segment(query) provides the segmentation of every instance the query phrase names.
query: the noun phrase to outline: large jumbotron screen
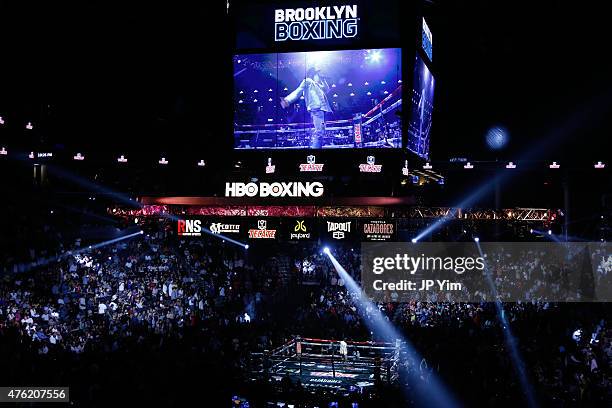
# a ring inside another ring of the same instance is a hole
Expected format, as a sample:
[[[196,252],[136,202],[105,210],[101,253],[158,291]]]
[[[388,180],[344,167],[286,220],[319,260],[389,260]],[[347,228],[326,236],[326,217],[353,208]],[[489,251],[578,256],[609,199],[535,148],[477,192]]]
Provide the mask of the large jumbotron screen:
[[[381,49],[324,51],[234,55],[234,133],[235,149],[295,149],[346,148],[402,148],[402,127],[400,113],[402,101],[401,50],[397,48]]]

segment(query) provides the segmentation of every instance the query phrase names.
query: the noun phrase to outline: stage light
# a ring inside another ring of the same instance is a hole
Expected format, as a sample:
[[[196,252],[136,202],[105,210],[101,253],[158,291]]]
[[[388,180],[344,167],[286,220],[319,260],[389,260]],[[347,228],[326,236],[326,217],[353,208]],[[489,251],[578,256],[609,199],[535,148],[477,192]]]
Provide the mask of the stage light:
[[[305,55],[307,59],[306,64],[309,67],[313,67],[319,69],[326,64],[328,59],[332,54],[331,52],[327,51],[318,51],[316,52],[310,52]]]
[[[486,135],[486,142],[490,149],[497,150],[501,149],[506,146],[508,142],[509,136],[508,132],[506,128],[500,126],[496,126],[489,129]]]
[[[479,237],[474,237],[474,241],[478,243],[479,241]]]
[[[382,54],[380,50],[368,50],[366,56],[366,60],[370,62],[375,63],[380,62],[382,58]]]
[[[418,240],[416,238],[412,238],[411,242],[413,243],[417,243]]]
[[[325,247],[324,246],[323,251],[325,254],[330,254],[330,250],[329,247]]]
[[[560,165],[555,161],[553,161],[549,166],[550,169],[559,169],[560,167]]]
[[[595,169],[603,169],[605,168],[605,164],[604,164],[600,161],[598,161],[594,166]]]

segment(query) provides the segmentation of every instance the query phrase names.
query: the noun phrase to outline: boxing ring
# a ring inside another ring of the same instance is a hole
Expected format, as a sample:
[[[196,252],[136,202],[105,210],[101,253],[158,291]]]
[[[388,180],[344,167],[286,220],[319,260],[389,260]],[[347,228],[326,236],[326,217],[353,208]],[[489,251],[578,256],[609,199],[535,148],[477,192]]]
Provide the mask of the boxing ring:
[[[362,391],[377,384],[394,384],[398,382],[400,362],[403,348],[403,343],[398,340],[394,343],[346,341],[346,355],[340,354],[340,341],[324,339],[304,338],[295,335],[290,341],[270,351],[251,354],[251,366],[253,379],[266,379],[273,383],[280,384],[284,378],[288,378],[295,383],[299,381],[306,389],[314,390],[320,388],[338,391]]]
[[[390,99],[401,95],[401,85],[365,114],[355,114],[351,119],[330,120],[325,122],[325,133],[322,138],[322,148],[350,148],[401,147],[402,141],[402,133],[400,117],[395,114],[402,105],[401,97],[390,104]],[[309,147],[311,137],[314,131],[314,126],[312,122],[297,122],[290,123],[236,124],[234,129],[235,147],[239,149],[301,149]],[[394,120],[388,120],[387,115],[393,115]]]

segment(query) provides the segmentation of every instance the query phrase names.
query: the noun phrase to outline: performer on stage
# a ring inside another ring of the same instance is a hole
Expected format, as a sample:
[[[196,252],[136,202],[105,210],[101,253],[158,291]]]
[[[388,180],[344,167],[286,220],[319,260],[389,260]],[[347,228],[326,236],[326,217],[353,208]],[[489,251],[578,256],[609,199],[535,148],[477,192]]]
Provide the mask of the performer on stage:
[[[341,340],[339,344],[340,344],[339,349],[339,353],[344,361],[348,360],[347,359],[348,352],[347,343],[343,340]]]
[[[312,148],[321,148],[322,144],[322,139],[325,133],[325,113],[331,113],[332,111],[326,95],[329,92],[330,88],[325,78],[321,74],[320,69],[311,66],[306,73],[306,77],[295,90],[285,97],[281,99],[281,107],[286,108],[297,100],[303,93],[307,110],[310,114],[313,122],[314,128],[310,146]]]

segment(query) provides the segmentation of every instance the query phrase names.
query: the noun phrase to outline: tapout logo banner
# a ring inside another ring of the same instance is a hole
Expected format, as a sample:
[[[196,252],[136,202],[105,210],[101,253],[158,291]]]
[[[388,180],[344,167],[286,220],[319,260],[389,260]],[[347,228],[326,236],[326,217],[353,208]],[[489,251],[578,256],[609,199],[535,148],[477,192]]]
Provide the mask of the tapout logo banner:
[[[357,5],[341,5],[337,6],[330,6],[287,9],[276,9],[274,13],[275,25],[275,42],[291,40],[297,41],[304,40],[317,40],[330,39],[353,38],[357,36],[359,19]]]
[[[296,182],[252,183],[247,183],[227,182],[225,192],[226,197],[290,197],[322,197],[324,190],[323,184],[319,182]]]

